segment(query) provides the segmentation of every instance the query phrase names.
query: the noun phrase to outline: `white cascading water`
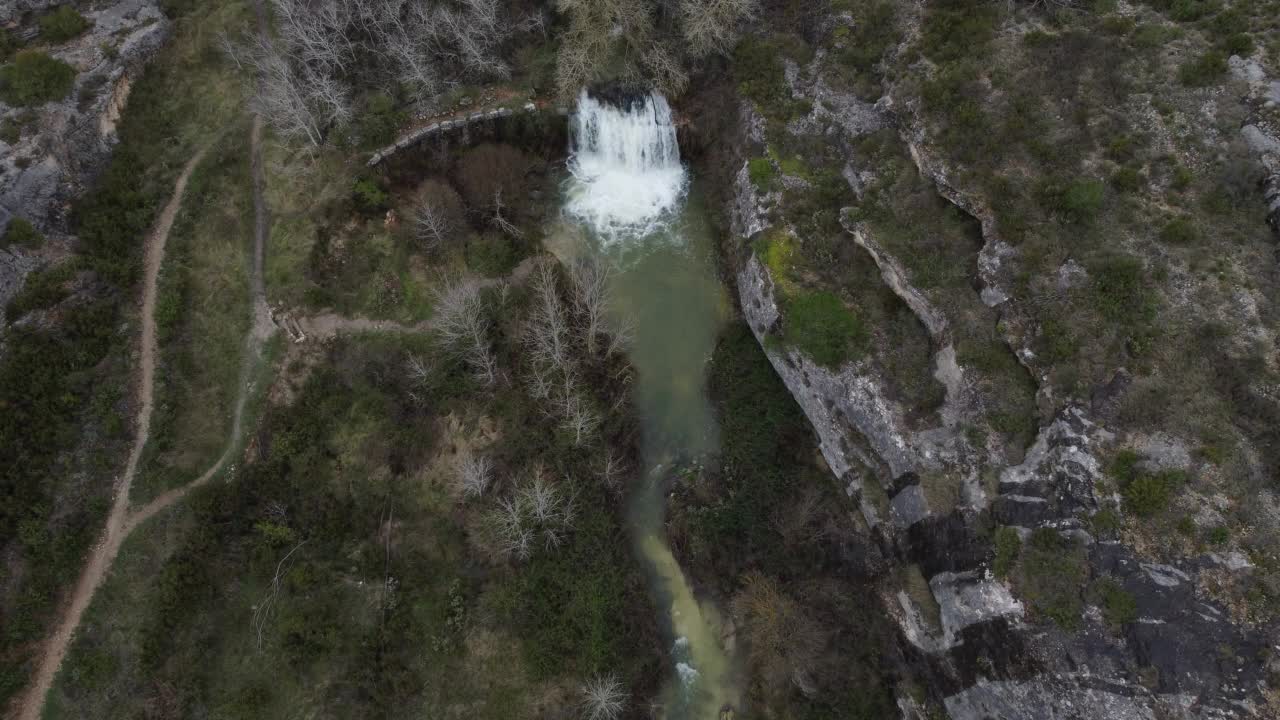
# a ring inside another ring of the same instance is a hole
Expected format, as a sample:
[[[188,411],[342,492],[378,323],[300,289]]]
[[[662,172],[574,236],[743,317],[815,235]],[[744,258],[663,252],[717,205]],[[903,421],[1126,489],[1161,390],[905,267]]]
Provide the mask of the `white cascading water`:
[[[572,154],[569,167],[572,177],[566,208],[569,213],[585,222],[608,240],[623,234],[649,234],[677,209],[688,185],[686,171],[681,163],[676,133],[669,105],[663,96],[651,93],[625,109],[598,101],[583,89],[571,125]]]

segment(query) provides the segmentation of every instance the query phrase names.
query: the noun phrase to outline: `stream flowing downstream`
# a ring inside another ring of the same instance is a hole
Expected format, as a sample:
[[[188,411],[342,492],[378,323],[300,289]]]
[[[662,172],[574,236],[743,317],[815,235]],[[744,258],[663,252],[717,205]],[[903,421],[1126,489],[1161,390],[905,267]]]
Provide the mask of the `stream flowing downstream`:
[[[638,375],[633,389],[644,432],[642,485],[631,494],[629,516],[632,539],[646,569],[669,641],[674,666],[661,699],[667,720],[715,720],[724,705],[738,705],[731,655],[723,649],[721,616],[715,607],[696,598],[664,537],[665,491],[673,474],[697,462],[718,447],[717,427],[705,388],[706,369],[720,328],[729,314],[729,299],[715,272],[715,248],[703,206],[682,164],[670,110],[662,96],[635,97],[624,109],[598,101],[583,92],[571,122],[572,152],[563,217],[547,241],[565,259],[591,252],[614,266],[612,288],[615,312],[629,321],[634,332],[629,355]]]

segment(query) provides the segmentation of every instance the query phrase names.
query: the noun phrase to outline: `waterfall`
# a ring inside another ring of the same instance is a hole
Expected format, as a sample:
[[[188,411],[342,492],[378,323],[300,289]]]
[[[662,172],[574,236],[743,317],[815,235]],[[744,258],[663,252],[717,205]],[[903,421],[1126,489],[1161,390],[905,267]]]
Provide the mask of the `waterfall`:
[[[571,156],[569,167],[572,177],[565,210],[593,228],[606,240],[626,234],[644,235],[654,231],[669,218],[678,207],[687,187],[686,171],[682,165],[670,107],[663,96],[656,94],[641,96],[621,107],[597,100],[585,90],[581,93],[571,124]]]

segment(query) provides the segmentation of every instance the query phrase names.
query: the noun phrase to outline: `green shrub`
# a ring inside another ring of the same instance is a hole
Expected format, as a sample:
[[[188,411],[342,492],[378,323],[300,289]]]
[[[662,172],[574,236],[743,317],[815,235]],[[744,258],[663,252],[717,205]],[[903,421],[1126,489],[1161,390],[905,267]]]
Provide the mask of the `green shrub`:
[[[10,299],[4,310],[6,319],[12,322],[32,311],[50,308],[63,300],[69,294],[66,288],[67,283],[73,278],[79,268],[74,259],[33,273],[28,276],[20,292]]]
[[[1189,217],[1178,217],[1168,221],[1160,231],[1159,236],[1162,241],[1169,244],[1185,245],[1195,242],[1199,239],[1199,232],[1195,224]]]
[[[388,201],[388,195],[377,180],[367,177],[356,178],[353,187],[353,198],[358,208],[367,213],[375,213],[386,209]]]
[[[353,125],[353,133],[359,148],[371,149],[388,144],[394,140],[397,132],[407,119],[407,114],[396,108],[394,99],[382,92],[368,97],[363,111],[358,116]]]
[[[997,529],[994,538],[994,547],[995,553],[993,561],[993,570],[996,576],[1002,578],[1007,577],[1017,561],[1022,545],[1018,532],[1012,527],[1003,526]]]
[[[1077,627],[1083,608],[1081,589],[1087,577],[1087,566],[1084,550],[1075,541],[1067,539],[1051,528],[1038,528],[1033,531],[1029,542],[1023,547],[1018,580],[1019,586],[1035,611],[1068,630]]]
[[[839,297],[829,291],[806,291],[786,300],[783,339],[785,343],[802,351],[821,366],[836,367],[864,353],[869,339],[869,334],[862,322],[850,312]]]
[[[32,249],[43,243],[44,237],[30,222],[22,218],[14,217],[9,224],[0,240],[0,248],[15,246]]]
[[[1060,199],[1060,209],[1076,222],[1082,223],[1091,221],[1102,206],[1105,190],[1103,184],[1096,180],[1081,180],[1072,183],[1065,190]]]
[[[768,192],[772,185],[775,176],[775,172],[771,161],[765,157],[752,158],[748,163],[748,171],[751,181],[758,191],[763,192]]]
[[[1184,62],[1179,68],[1179,79],[1185,85],[1193,87],[1203,87],[1211,85],[1225,75],[1228,69],[1226,56],[1220,51],[1211,49],[1196,58]]]
[[[857,3],[853,10],[856,14],[852,28],[839,28],[846,31],[844,46],[836,57],[849,71],[853,78],[859,85],[859,90],[864,96],[871,97],[878,91],[876,67],[888,49],[899,42],[901,34],[896,22],[897,10],[891,2],[878,1],[870,3]]]
[[[1095,513],[1091,518],[1090,524],[1094,534],[1106,538],[1114,537],[1120,528],[1120,517],[1112,508],[1105,508]]]
[[[11,64],[0,67],[0,97],[10,104],[21,107],[35,106],[62,99],[70,93],[76,74],[72,66],[39,51],[25,50],[17,53]]]
[[[1105,319],[1115,322],[1132,320],[1144,311],[1148,301],[1143,267],[1139,259],[1126,255],[1114,255],[1098,264],[1091,271],[1096,306],[1099,312]]]
[[[487,277],[500,277],[509,273],[519,261],[520,253],[514,241],[504,233],[489,232],[472,238],[468,243],[466,249],[466,261],[469,268],[478,273]]]
[[[71,5],[61,5],[55,10],[46,14],[39,19],[40,37],[47,42],[56,43],[64,42],[78,36],[92,24]]]
[[[1194,22],[1211,13],[1218,5],[1212,0],[1174,0],[1167,4],[1169,18],[1179,22]]]
[[[1177,166],[1174,170],[1170,180],[1170,187],[1175,190],[1179,191],[1184,190],[1190,186],[1194,178],[1192,171],[1184,166]]]
[[[1174,492],[1182,485],[1186,478],[1185,472],[1175,470],[1166,470],[1154,472],[1145,471],[1139,467],[1141,456],[1131,450],[1121,450],[1108,466],[1108,473],[1118,483],[1126,512],[1145,517],[1153,515],[1164,510],[1167,506]]]
[[[1136,601],[1133,595],[1120,586],[1113,578],[1103,577],[1094,586],[1094,593],[1103,611],[1104,616],[1109,625],[1116,628],[1135,621],[1138,615]]]
[[[790,93],[785,80],[782,54],[773,42],[749,35],[740,42],[735,50],[731,66],[741,94],[754,102],[762,114],[771,117],[785,117],[789,115],[788,109]]]
[[[1111,185],[1121,192],[1131,193],[1140,190],[1144,184],[1141,173],[1135,168],[1127,166],[1120,168],[1113,173],[1109,179]]]
[[[1057,180],[1043,181],[1038,189],[1041,204],[1049,211],[1067,221],[1083,225],[1091,223],[1102,208],[1105,196],[1105,186],[1101,181],[1094,179],[1081,179],[1068,182]]]
[[[986,0],[936,0],[927,4],[920,41],[922,53],[936,62],[946,63],[968,58],[980,57],[986,52],[995,34],[1000,15],[1000,5]]]
[[[1233,55],[1238,55],[1246,57],[1254,52],[1255,46],[1253,38],[1249,35],[1245,33],[1237,33],[1226,38],[1221,44],[1222,49],[1228,56]]]
[[[1224,526],[1218,526],[1211,529],[1207,535],[1207,539],[1209,543],[1217,545],[1223,544],[1227,542],[1230,534],[1228,528]]]

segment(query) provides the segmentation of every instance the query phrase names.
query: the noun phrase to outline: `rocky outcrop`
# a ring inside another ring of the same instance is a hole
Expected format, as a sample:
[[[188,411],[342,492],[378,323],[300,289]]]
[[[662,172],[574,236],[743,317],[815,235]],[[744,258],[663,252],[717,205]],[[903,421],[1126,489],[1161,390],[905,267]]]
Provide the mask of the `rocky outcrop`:
[[[1268,219],[1275,232],[1280,236],[1280,79],[1269,78],[1260,64],[1255,60],[1233,56],[1228,60],[1232,74],[1247,84],[1249,91],[1245,101],[1250,113],[1241,129],[1241,135],[1248,147],[1256,154],[1265,174],[1263,190],[1268,210]]]
[[[1119,499],[1104,481],[1103,463],[1119,442],[1099,418],[1112,416],[1114,403],[1102,392],[1087,406],[1072,403],[1050,414],[1023,456],[1013,461],[973,444],[953,428],[982,421],[981,405],[968,396],[963,368],[957,363],[946,307],[936,307],[865,227],[846,221],[848,237],[874,260],[885,284],[912,310],[934,339],[936,374],[948,390],[938,426],[914,428],[871,366],[862,360],[831,369],[769,339],[786,319],[770,269],[749,249],[734,260],[740,308],[773,366],[813,426],[829,468],[856,501],[868,526],[900,570],[919,571],[926,583],[911,590],[895,572],[885,578],[880,593],[886,613],[896,623],[913,671],[950,717],[960,720],[1067,718],[1149,719],[1164,718],[1264,718],[1266,633],[1247,626],[1206,593],[1203,572],[1249,572],[1247,558],[1206,557],[1173,564],[1154,563],[1094,524],[1098,512],[1118,510]],[[1081,588],[1079,609],[1059,623],[1042,616],[1009,583],[994,576],[990,528],[995,525],[1011,528],[1022,538],[1053,536],[1072,551]],[[986,241],[979,255],[980,292],[986,306],[1001,308],[1003,334],[1023,363],[1039,378],[1029,347],[1030,325],[1023,325],[1011,306],[1006,261],[1015,250],[1000,240],[989,212],[950,183],[945,169],[931,164],[917,134],[902,132],[922,172],[936,181],[940,192],[980,221]],[[795,98],[822,91],[811,116],[790,122],[786,132],[816,135],[834,143],[894,122],[891,103],[873,108],[851,96],[839,98],[827,84],[790,66],[787,75]],[[771,230],[773,198],[752,184],[745,162],[735,175],[733,193],[726,203],[727,224],[735,237],[748,239]],[[1158,438],[1132,443],[1148,467],[1184,466],[1190,459],[1178,443]],[[1132,617],[1116,623],[1088,587],[1112,583],[1134,602]],[[749,104],[743,105],[738,141],[757,156],[768,141],[764,124]],[[963,500],[953,508],[931,507],[929,480],[956,488]],[[855,192],[873,168],[846,168],[843,174]],[[905,718],[925,715],[917,700],[904,697],[898,702]],[[1122,391],[1128,374],[1116,373],[1114,394]]]
[[[19,21],[26,12],[45,10],[58,4],[61,0],[8,0],[0,5],[0,27]]]
[[[171,25],[153,0],[119,0],[84,12],[93,25],[80,37],[46,51],[77,69],[75,88],[64,100],[25,110],[0,104],[0,118],[21,124],[25,130],[13,146],[0,140],[0,233],[14,215],[25,218],[50,237],[64,235],[70,200],[80,194],[104,165],[116,140],[115,129],[134,77],[169,35]],[[37,257],[24,250],[10,249],[15,259],[0,262],[0,306],[19,290],[26,273],[40,263]],[[14,16],[51,3],[21,1],[7,8]]]

